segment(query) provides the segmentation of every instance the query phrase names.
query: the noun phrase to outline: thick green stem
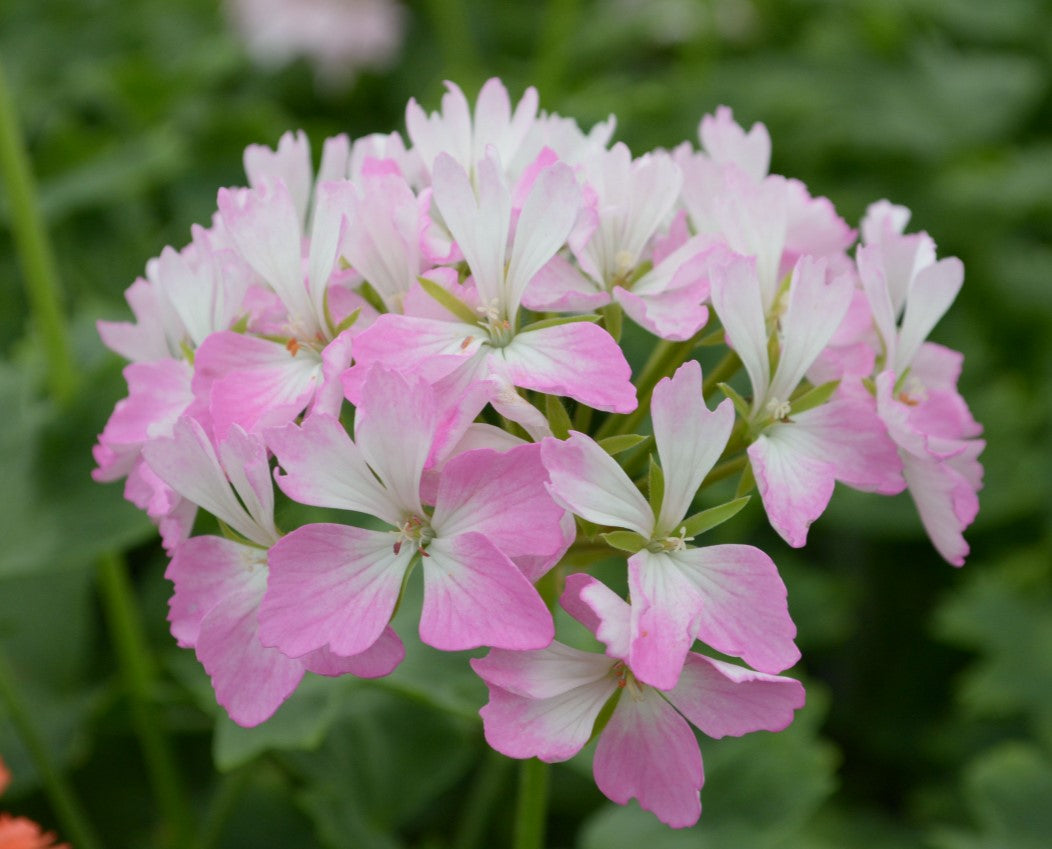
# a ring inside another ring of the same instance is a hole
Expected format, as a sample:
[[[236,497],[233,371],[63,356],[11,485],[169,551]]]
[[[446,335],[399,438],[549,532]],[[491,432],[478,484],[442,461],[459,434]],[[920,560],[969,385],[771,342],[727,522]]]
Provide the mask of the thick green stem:
[[[543,849],[547,816],[549,773],[549,765],[534,758],[522,762],[520,769],[519,790],[517,798],[513,840],[513,849]]]
[[[31,712],[22,701],[15,682],[13,671],[7,661],[5,654],[0,649],[0,701],[6,709],[16,730],[34,762],[52,806],[60,822],[63,835],[78,849],[100,849],[101,844],[71,786],[53,762],[45,744],[34,723]]]
[[[190,816],[169,741],[164,734],[153,703],[154,667],[136,612],[138,607],[123,558],[116,554],[110,553],[103,556],[98,567],[99,588],[112,642],[118,658],[123,683],[129,699],[132,719],[152,787],[163,817],[165,841],[168,845],[179,847],[190,845]]]
[[[0,172],[8,197],[12,232],[23,275],[31,313],[45,349],[50,393],[59,402],[67,402],[74,393],[76,382],[76,368],[61,302],[57,273],[36,195],[29,161],[7,85],[3,67],[0,61]]]

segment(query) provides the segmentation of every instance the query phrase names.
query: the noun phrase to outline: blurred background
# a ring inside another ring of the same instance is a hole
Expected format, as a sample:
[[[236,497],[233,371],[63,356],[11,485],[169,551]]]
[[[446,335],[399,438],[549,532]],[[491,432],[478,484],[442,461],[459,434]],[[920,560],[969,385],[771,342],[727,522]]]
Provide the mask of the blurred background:
[[[707,775],[701,823],[689,832],[671,832],[637,808],[608,804],[591,782],[589,752],[553,770],[549,846],[588,849],[708,847],[1039,849],[1052,845],[1052,135],[1052,4],[1038,0],[570,0],[498,4],[477,0],[351,0],[321,27],[324,0],[5,0],[0,8],[0,58],[35,173],[39,203],[53,246],[78,372],[75,388],[60,400],[49,390],[43,326],[30,309],[11,227],[17,213],[6,184],[0,194],[0,749],[15,778],[0,807],[28,815],[72,840],[71,826],[106,847],[489,847],[509,844],[516,769],[485,750],[477,711],[486,693],[462,659],[415,650],[392,679],[379,682],[312,680],[262,728],[240,730],[221,714],[192,653],[178,650],[166,629],[166,563],[151,525],[121,497],[121,486],[92,483],[90,447],[125,388],[119,360],[96,339],[94,320],[129,318],[122,293],[164,245],[184,246],[192,223],[211,220],[217,187],[245,184],[240,157],[247,143],[275,144],[285,129],[306,129],[317,153],[327,134],[402,131],[408,98],[437,109],[444,79],[456,80],[472,100],[484,79],[500,75],[516,100],[528,84],[539,87],[542,108],[575,117],[584,128],[615,113],[620,138],[635,152],[696,140],[700,115],[727,103],[744,126],[764,121],[773,139],[772,171],[801,179],[855,225],[868,203],[884,197],[913,209],[910,230],[926,230],[967,268],[963,292],[932,338],[967,353],[961,390],[986,430],[986,482],[965,568],[952,569],[930,548],[908,496],[885,500],[839,489],[802,551],[789,550],[750,508],[727,531],[767,549],[783,572],[804,658],[795,672],[808,684],[808,705],[788,732],[702,743]]]

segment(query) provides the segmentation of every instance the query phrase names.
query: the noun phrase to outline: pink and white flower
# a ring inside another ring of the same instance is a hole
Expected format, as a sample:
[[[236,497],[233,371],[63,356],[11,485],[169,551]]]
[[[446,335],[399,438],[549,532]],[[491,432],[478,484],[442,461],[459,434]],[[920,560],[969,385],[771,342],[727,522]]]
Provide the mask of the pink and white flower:
[[[493,650],[484,658],[471,660],[472,668],[489,686],[490,700],[480,711],[487,741],[496,750],[515,758],[536,757],[547,762],[565,761],[580,751],[592,736],[599,714],[613,697],[617,700],[607,724],[599,733],[593,766],[597,786],[607,797],[622,805],[634,798],[666,824],[677,828],[693,825],[701,814],[700,793],[704,780],[701,754],[690,724],[711,737],[738,736],[757,730],[779,731],[788,726],[804,701],[804,688],[793,679],[754,671],[689,652],[676,685],[659,689],[643,683],[629,657],[631,611],[628,604],[597,580],[581,573],[569,576],[561,605],[606,644],[606,655],[585,652],[556,642],[544,650],[523,652]]]

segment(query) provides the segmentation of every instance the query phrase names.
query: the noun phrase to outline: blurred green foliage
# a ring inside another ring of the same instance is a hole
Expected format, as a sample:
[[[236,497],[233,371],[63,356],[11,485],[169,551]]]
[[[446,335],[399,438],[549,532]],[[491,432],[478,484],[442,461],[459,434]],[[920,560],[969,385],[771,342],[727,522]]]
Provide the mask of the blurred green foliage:
[[[959,255],[967,266],[965,290],[934,338],[967,353],[962,389],[986,430],[986,484],[966,569],[952,570],[929,547],[908,497],[881,499],[840,490],[803,551],[790,551],[770,533],[753,503],[728,530],[766,548],[783,570],[799,631],[810,704],[788,733],[703,743],[708,778],[701,823],[691,832],[671,833],[637,808],[609,806],[590,782],[588,753],[554,772],[550,843],[564,847],[679,846],[1039,849],[1052,838],[1052,513],[1052,392],[1052,7],[1042,0],[835,0],[569,0],[515,4],[462,0],[413,2],[400,61],[387,72],[364,73],[346,90],[319,88],[303,61],[274,72],[253,67],[214,3],[203,0],[7,0],[0,11],[0,56],[18,106],[61,276],[82,380],[74,402],[62,407],[45,396],[44,365],[9,237],[11,210],[0,193],[0,432],[0,646],[52,759],[71,779],[107,847],[169,845],[129,718],[129,698],[96,590],[95,562],[104,551],[126,550],[154,663],[149,700],[176,754],[180,778],[206,840],[213,846],[443,847],[508,843],[514,773],[485,753],[476,711],[485,694],[463,659],[413,646],[407,663],[385,682],[310,681],[266,726],[246,732],[222,716],[192,655],[177,649],[166,631],[163,559],[149,524],[120,498],[120,488],[91,482],[91,442],[124,391],[119,363],[96,342],[93,321],[126,316],[121,293],[165,244],[185,245],[192,222],[208,222],[219,186],[244,183],[240,155],[248,143],[274,144],[285,129],[304,127],[318,148],[326,134],[401,130],[407,98],[435,107],[444,77],[457,80],[471,96],[487,76],[501,75],[514,95],[536,83],[544,107],[590,124],[615,113],[620,137],[636,151],[693,140],[701,114],[728,103],[741,123],[766,122],[774,142],[773,170],[801,179],[853,222],[874,199],[886,197],[913,209],[912,228],[930,231],[944,255]],[[0,707],[0,750],[17,779],[3,803],[58,825],[16,726]]]

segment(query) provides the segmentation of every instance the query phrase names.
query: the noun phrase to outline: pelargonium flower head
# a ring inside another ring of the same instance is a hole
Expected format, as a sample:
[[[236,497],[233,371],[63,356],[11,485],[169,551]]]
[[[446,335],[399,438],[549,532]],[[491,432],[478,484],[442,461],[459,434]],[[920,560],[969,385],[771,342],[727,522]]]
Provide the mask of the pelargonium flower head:
[[[785,588],[770,557],[752,546],[724,545],[688,549],[681,529],[698,487],[722,453],[735,419],[729,400],[710,412],[703,401],[701,368],[694,360],[655,386],[652,405],[655,438],[665,482],[662,503],[655,511],[613,458],[589,437],[574,432],[566,442],[548,438],[542,445],[542,455],[554,497],[580,517],[600,525],[626,529],[640,536],[639,550],[629,559],[629,584],[631,595],[630,640],[626,656],[639,679],[658,688],[674,687],[692,643],[698,638],[724,653],[738,656],[764,672],[781,672],[800,658],[794,640],[796,630],[788,614]]]
[[[560,603],[607,645],[605,656],[586,652],[555,642],[545,650],[521,652],[493,650],[484,658],[471,660],[472,668],[489,686],[490,700],[481,710],[487,742],[496,750],[515,758],[536,757],[549,763],[568,759],[581,750],[593,735],[596,721],[606,704],[617,699],[608,722],[600,732],[592,769],[599,790],[621,805],[633,798],[667,824],[676,828],[695,824],[701,814],[700,791],[704,781],[701,755],[690,724],[712,737],[738,736],[757,730],[779,731],[788,726],[804,701],[803,687],[795,680],[743,668],[694,653],[688,654],[676,685],[658,689],[642,682],[627,652],[631,639],[631,610],[622,599],[592,577],[577,573],[569,577]]]
[[[540,596],[511,558],[519,556],[559,556],[568,543],[562,528],[563,511],[545,492],[538,445],[523,445],[501,453],[490,450],[467,451],[450,459],[439,472],[434,509],[426,509],[420,497],[422,474],[442,421],[439,402],[429,384],[375,367],[364,382],[352,441],[337,420],[322,415],[269,433],[268,442],[284,472],[277,481],[287,495],[303,503],[349,510],[373,516],[389,528],[383,531],[337,524],[309,524],[290,532],[270,550],[271,577],[261,611],[263,641],[294,657],[325,647],[339,655],[351,655],[366,650],[385,630],[399,597],[406,572],[417,562],[424,576],[424,598],[420,624],[421,640],[439,649],[456,650],[486,645],[535,649],[551,642],[553,620]]]

